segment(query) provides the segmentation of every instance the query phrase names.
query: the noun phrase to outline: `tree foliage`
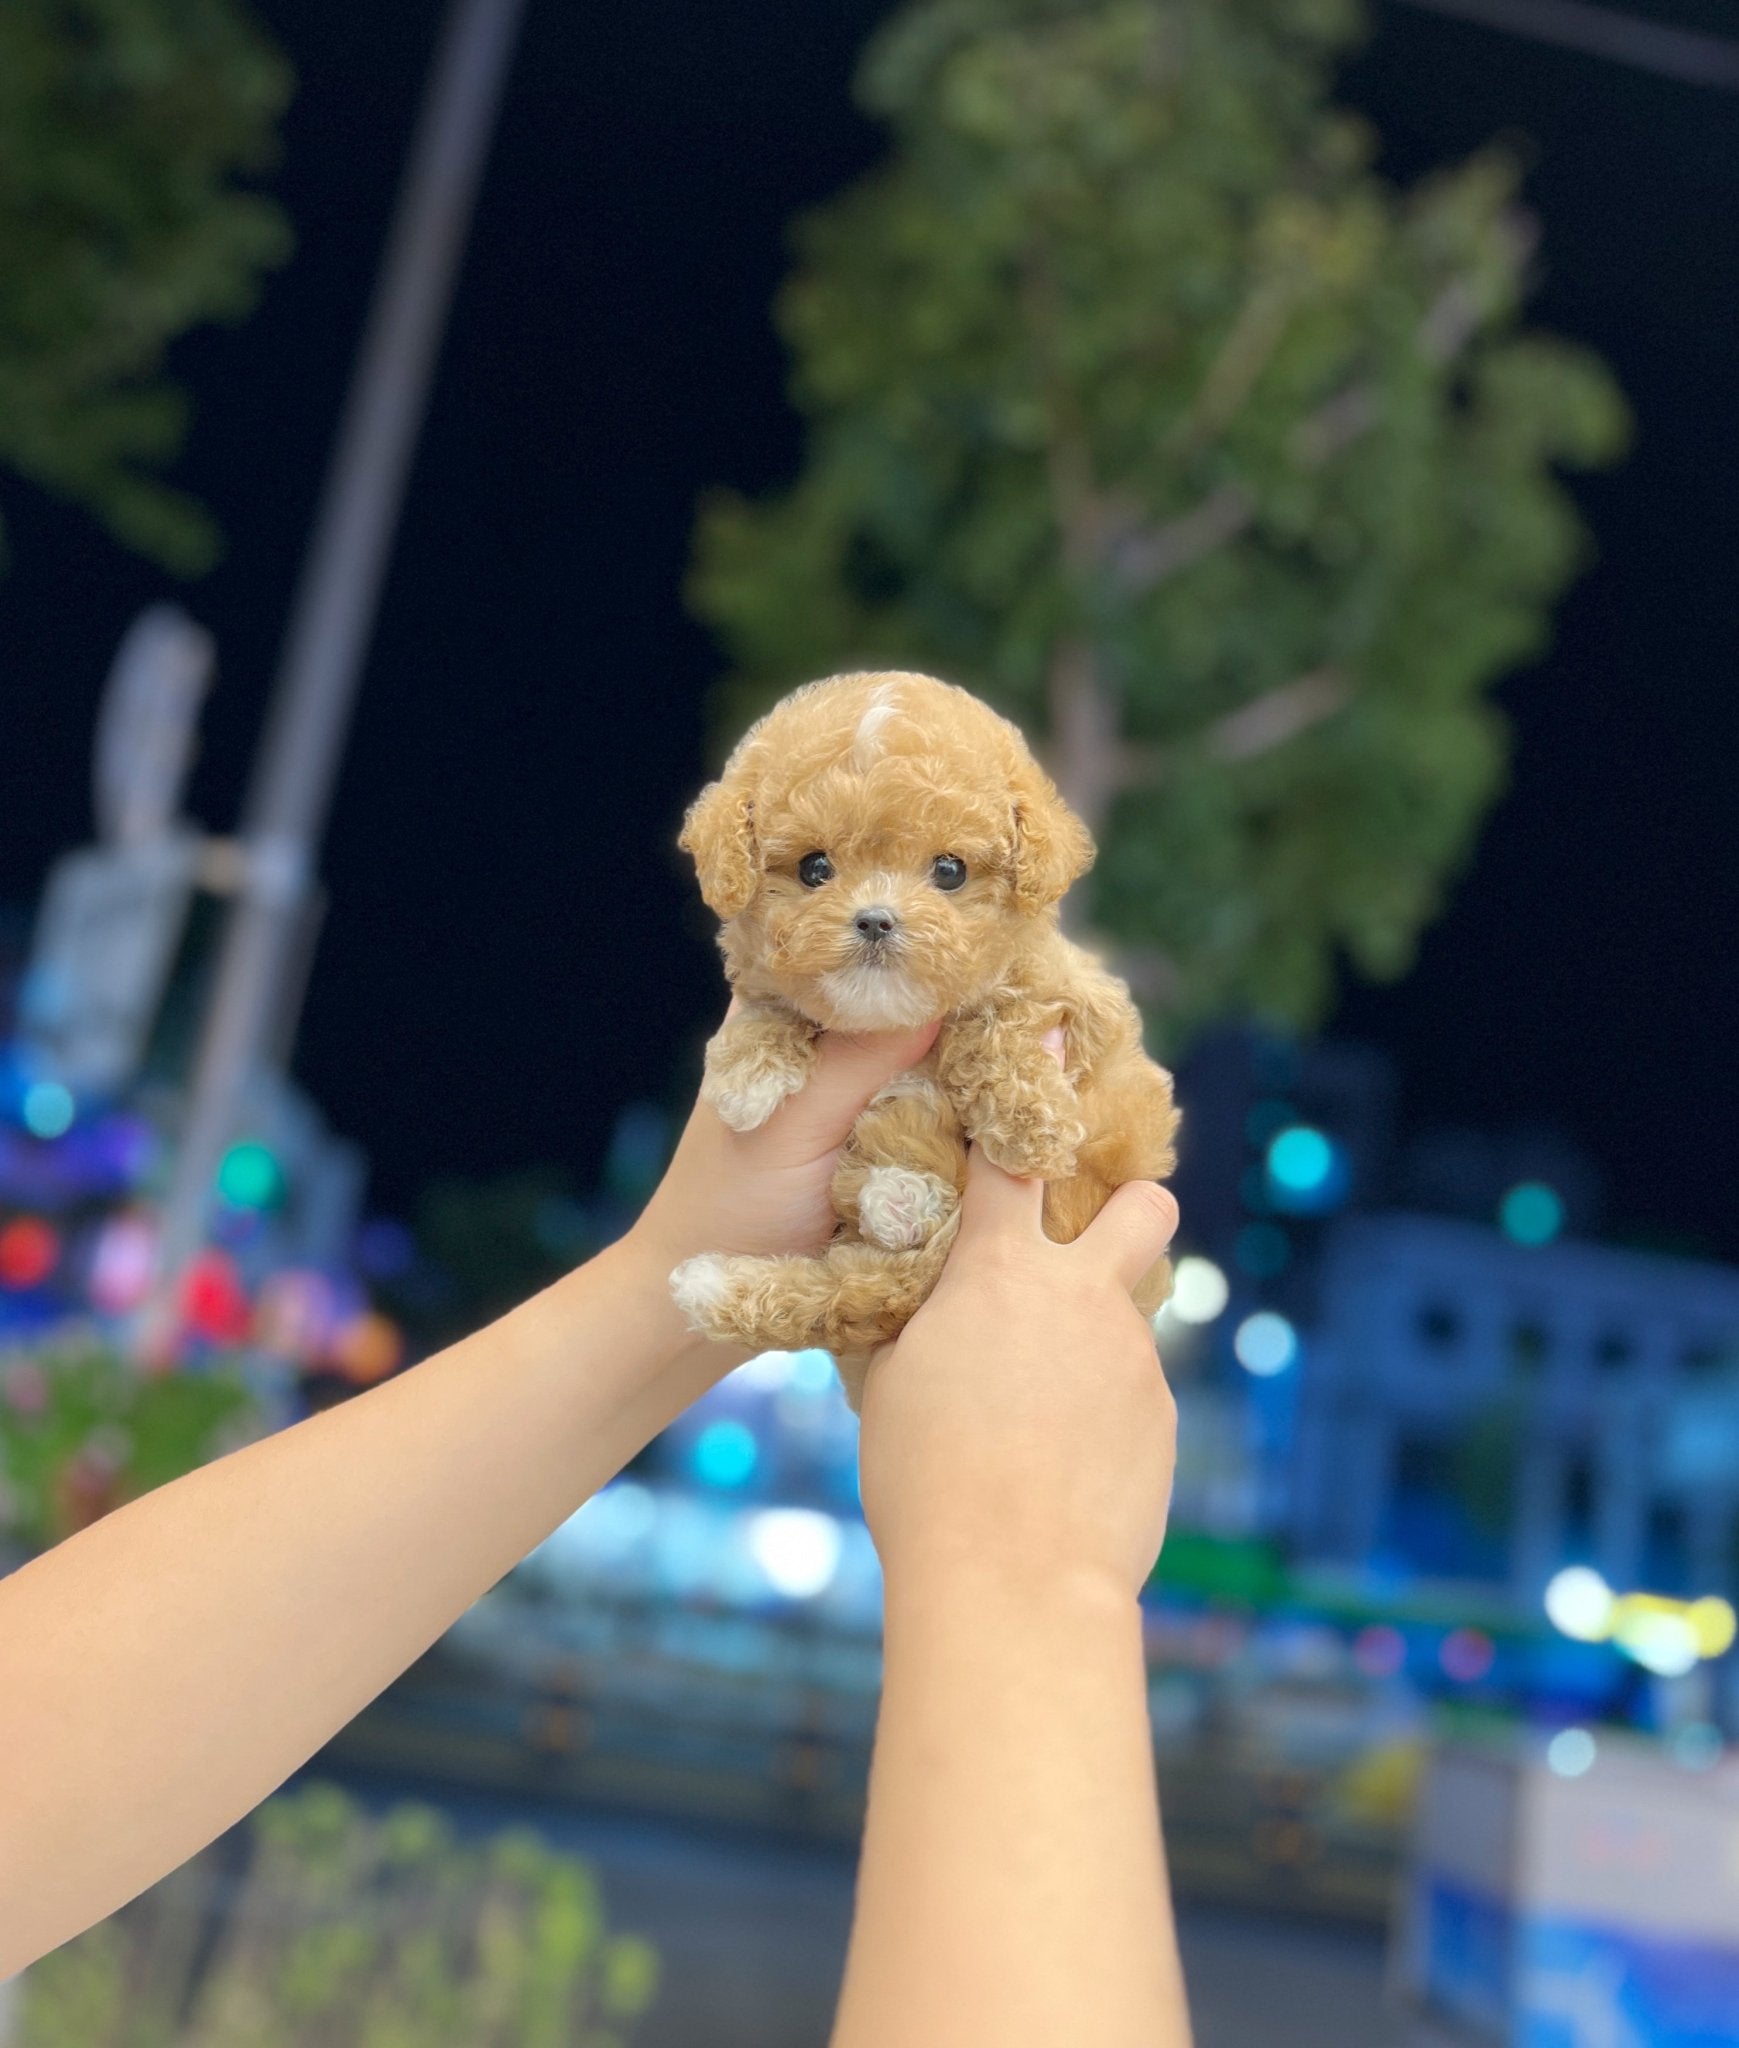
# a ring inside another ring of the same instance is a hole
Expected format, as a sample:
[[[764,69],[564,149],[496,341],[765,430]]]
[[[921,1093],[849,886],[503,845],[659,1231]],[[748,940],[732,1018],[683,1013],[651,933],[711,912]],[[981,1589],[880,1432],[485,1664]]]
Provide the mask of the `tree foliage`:
[[[142,1375],[123,1354],[76,1326],[52,1342],[0,1353],[0,1538],[10,1537],[33,1551],[46,1549],[127,1501],[141,1496],[264,1432],[265,1418],[233,1358],[196,1374]]]
[[[626,2048],[658,1992],[661,1959],[643,1936],[610,1931],[598,1874],[586,1860],[552,1848],[531,1828],[506,1828],[479,1842],[461,1838],[441,1812],[419,1801],[401,1801],[376,1814],[333,1784],[314,1783],[267,1801],[246,1824],[248,1859],[238,1881],[218,1844],[109,1918],[41,1960],[23,1976],[19,2048],[500,2048]]]
[[[1488,687],[1544,647],[1551,608],[1587,551],[1558,468],[1603,464],[1621,450],[1627,415],[1613,380],[1588,352],[1520,328],[1532,243],[1512,164],[1494,151],[1400,193],[1373,171],[1374,137],[1330,100],[1333,61],[1360,29],[1354,0],[919,0],[892,19],[865,55],[858,92],[894,134],[886,164],[797,227],[797,265],[777,306],[809,439],[792,487],[761,503],[719,492],[703,506],[690,598],[734,657],[722,704],[730,731],[799,679],[857,665],[928,667],[981,690],[1026,726],[1102,845],[1088,911],[1174,1036],[1206,1016],[1249,1008],[1297,1025],[1320,1017],[1342,955],[1371,977],[1400,973],[1503,780],[1507,736]]]
[[[288,67],[234,0],[8,0],[0,10],[0,467],[92,512],[126,545],[179,572],[202,569],[215,554],[215,531],[201,508],[152,474],[178,452],[186,422],[183,396],[161,374],[167,344],[201,322],[237,317],[252,305],[262,271],[287,253],[288,229],[277,207],[235,181],[272,161],[277,117],[289,94]]]

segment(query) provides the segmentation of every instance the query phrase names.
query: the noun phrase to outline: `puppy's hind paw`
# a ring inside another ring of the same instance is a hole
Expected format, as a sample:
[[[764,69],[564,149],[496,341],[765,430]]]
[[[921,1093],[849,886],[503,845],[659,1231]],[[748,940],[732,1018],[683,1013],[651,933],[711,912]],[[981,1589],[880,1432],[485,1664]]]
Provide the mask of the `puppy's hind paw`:
[[[873,1167],[865,1177],[858,1196],[858,1219],[864,1238],[889,1250],[911,1250],[926,1242],[954,1208],[957,1198],[954,1188],[935,1175],[895,1166]]]

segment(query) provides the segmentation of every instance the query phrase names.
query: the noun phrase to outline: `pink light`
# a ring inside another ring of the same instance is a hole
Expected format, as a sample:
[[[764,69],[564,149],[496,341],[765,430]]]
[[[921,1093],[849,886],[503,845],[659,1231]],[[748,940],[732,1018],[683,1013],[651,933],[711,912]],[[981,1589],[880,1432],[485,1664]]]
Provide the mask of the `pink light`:
[[[151,1218],[136,1214],[116,1216],[100,1232],[92,1264],[89,1291],[93,1305],[106,1314],[124,1314],[142,1302],[151,1284],[157,1230]]]
[[[328,1277],[316,1270],[290,1268],[271,1274],[262,1285],[254,1329],[255,1341],[278,1356],[306,1364],[322,1356],[329,1344],[337,1317],[336,1293]]]
[[[1352,1652],[1355,1665],[1366,1676],[1379,1679],[1391,1677],[1401,1670],[1406,1658],[1406,1640],[1399,1630],[1387,1624],[1375,1624],[1362,1629],[1353,1641]]]
[[[1473,1683],[1485,1677],[1493,1667],[1497,1651],[1491,1638],[1478,1629],[1462,1628],[1454,1631],[1445,1638],[1439,1650],[1439,1661],[1446,1675],[1458,1683]]]

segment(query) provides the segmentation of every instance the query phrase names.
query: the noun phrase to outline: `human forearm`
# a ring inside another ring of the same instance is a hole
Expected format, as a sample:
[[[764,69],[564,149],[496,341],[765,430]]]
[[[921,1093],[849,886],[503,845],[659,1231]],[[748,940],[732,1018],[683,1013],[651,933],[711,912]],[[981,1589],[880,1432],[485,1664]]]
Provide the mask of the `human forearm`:
[[[731,1362],[688,1341],[664,1291],[661,1261],[629,1240],[479,1333],[366,1394],[221,1460],[119,1510],[0,1583],[0,1979],[122,1904],[246,1813],[312,1754]]]
[[[1137,1603],[1094,1581],[1058,1576],[1024,1584],[1000,1566],[942,1572],[888,1588],[884,1683],[851,1947],[833,2048],[1012,2048],[1069,2041],[1101,2048],[1187,2048],[1189,2035],[1160,1838]]]

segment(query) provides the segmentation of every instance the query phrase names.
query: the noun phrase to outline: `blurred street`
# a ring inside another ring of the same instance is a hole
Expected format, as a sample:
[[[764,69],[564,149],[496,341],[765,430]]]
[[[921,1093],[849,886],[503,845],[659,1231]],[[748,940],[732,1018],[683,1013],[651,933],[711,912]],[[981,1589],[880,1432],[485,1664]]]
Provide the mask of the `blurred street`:
[[[372,1803],[413,1793],[433,1798],[467,1831],[530,1822],[555,1844],[586,1856],[601,1878],[614,1925],[650,1937],[663,1957],[662,1989],[636,2040],[636,2048],[821,2048],[830,2026],[850,1922],[854,1855],[840,1849],[670,1822],[604,1817],[560,1806],[473,1795],[360,1776],[344,1782]],[[1450,2038],[1398,2016],[1383,2000],[1383,1938],[1376,1932],[1186,1905],[1179,1917],[1198,2048],[1451,2048]]]

